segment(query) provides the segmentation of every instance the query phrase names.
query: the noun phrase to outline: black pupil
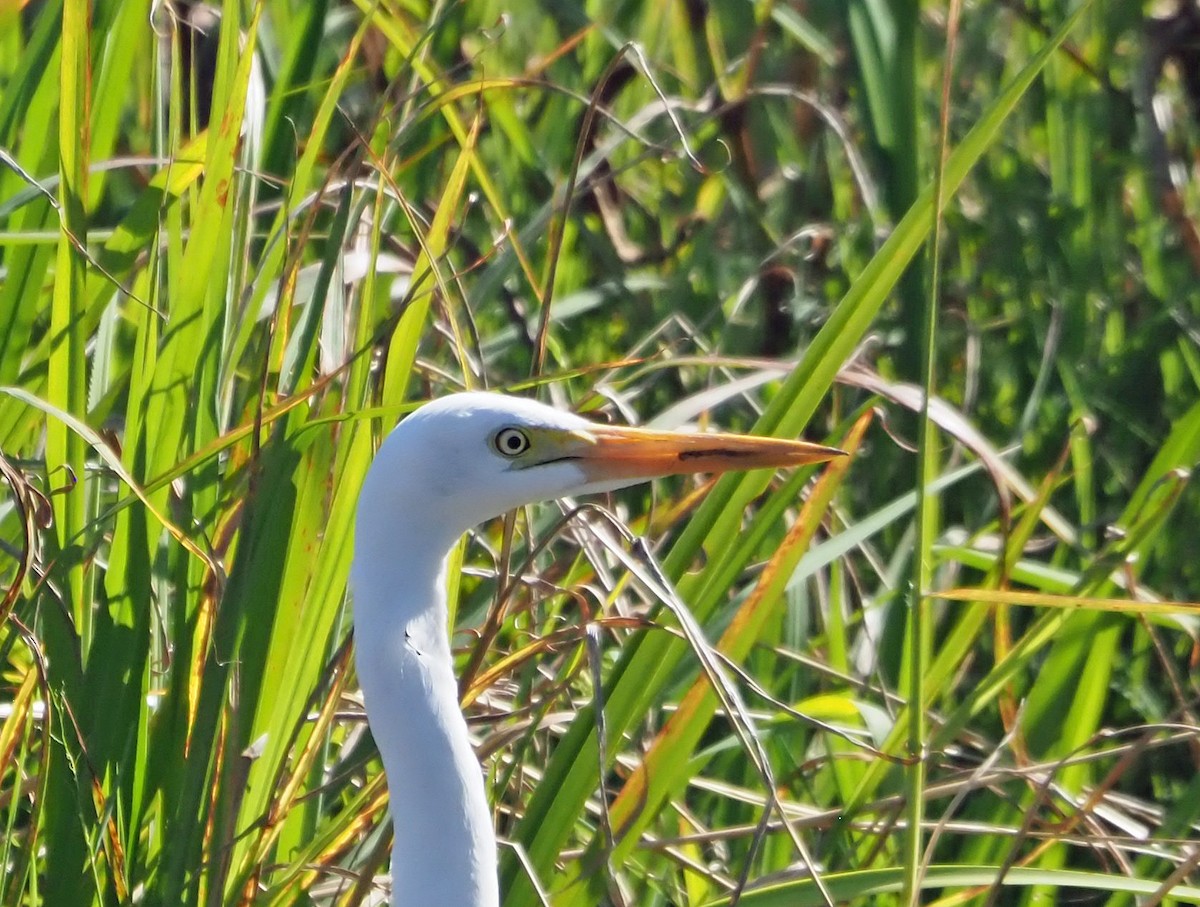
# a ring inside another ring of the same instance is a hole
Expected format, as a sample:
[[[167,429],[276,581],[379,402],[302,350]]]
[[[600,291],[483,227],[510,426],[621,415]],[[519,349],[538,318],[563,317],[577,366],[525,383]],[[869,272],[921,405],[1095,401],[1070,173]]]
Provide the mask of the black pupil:
[[[519,452],[524,447],[524,439],[518,432],[508,432],[503,436],[502,443],[506,450],[513,453]]]

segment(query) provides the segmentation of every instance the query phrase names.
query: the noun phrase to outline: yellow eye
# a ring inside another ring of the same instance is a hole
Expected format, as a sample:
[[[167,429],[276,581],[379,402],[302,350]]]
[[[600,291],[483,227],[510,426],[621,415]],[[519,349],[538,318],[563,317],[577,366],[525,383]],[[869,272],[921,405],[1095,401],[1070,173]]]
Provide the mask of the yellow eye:
[[[521,430],[514,428],[506,428],[499,431],[494,438],[493,443],[497,451],[504,456],[512,458],[519,456],[527,451],[531,445],[529,437]]]

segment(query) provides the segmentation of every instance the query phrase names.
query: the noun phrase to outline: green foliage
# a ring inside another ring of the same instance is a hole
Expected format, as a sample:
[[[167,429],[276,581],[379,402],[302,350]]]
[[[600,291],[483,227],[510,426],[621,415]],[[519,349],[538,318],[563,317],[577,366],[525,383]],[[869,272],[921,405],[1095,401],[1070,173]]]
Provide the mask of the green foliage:
[[[464,387],[498,387],[625,420],[718,421],[726,428],[829,439],[855,455],[822,473],[663,482],[569,516],[543,506],[470,535],[451,594],[464,694],[490,778],[507,904],[672,904],[743,903],[1044,902],[1062,897],[1200,899],[1189,863],[1198,817],[1194,604],[1200,574],[1190,530],[1200,508],[1187,471],[1200,459],[1196,188],[1184,181],[1166,193],[1147,150],[1148,91],[1191,116],[1169,73],[1145,86],[1136,4],[965,4],[954,59],[946,58],[948,17],[914,2],[544,4],[228,1],[218,10],[137,2],[0,2],[0,704],[0,904],[366,904],[387,859],[386,788],[355,690],[346,590],[355,497],[380,436],[418,402]],[[609,518],[660,541],[662,574],[730,660],[726,675],[705,670],[637,551],[615,540]],[[750,706],[754,747],[713,683],[733,684]],[[946,160],[938,157],[944,66],[951,66]],[[921,383],[937,391],[923,422]],[[939,269],[931,267],[940,196]]]

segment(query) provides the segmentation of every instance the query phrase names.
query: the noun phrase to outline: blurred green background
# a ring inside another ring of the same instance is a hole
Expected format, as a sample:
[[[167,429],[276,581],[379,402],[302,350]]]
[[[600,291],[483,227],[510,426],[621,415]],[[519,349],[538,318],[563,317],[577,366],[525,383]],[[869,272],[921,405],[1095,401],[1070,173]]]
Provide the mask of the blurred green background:
[[[355,494],[381,435],[418,402],[466,387],[504,389],[619,422],[753,429],[839,444],[854,457],[821,473],[667,481],[604,499],[607,515],[539,506],[469,536],[451,592],[464,695],[495,806],[506,905],[1197,903],[1200,807],[1197,650],[1200,399],[1200,10],[1194,2],[822,0],[635,0],[579,3],[268,0],[208,5],[143,1],[0,2],[0,904],[365,904],[380,896],[389,840],[386,791],[353,679],[346,589]],[[752,723],[727,715],[673,615],[622,568],[609,518],[650,539],[666,575],[727,659]]]

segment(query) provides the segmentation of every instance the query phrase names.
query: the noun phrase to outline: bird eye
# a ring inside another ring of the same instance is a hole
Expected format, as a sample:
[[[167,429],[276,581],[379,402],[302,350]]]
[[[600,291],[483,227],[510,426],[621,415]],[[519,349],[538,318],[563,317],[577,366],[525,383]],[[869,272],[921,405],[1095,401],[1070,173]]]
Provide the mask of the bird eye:
[[[494,445],[498,452],[507,457],[516,457],[527,451],[531,445],[529,437],[521,430],[514,428],[505,428],[498,432],[494,439]]]

